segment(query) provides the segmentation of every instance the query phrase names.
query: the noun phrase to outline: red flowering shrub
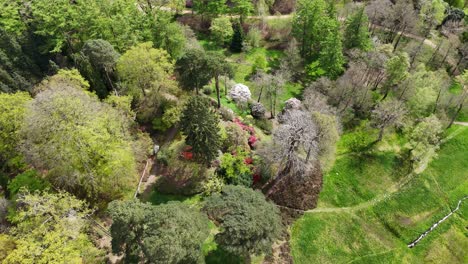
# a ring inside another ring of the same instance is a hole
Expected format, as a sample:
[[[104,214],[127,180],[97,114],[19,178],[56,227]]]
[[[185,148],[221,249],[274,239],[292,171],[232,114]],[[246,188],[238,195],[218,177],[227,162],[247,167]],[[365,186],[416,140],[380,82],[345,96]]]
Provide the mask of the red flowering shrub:
[[[261,175],[259,173],[255,173],[253,176],[253,184],[257,183],[261,181]]]
[[[248,165],[252,164],[253,163],[253,159],[250,157],[248,157],[244,159],[244,163]]]
[[[187,151],[181,153],[181,154],[184,159],[188,160],[192,160],[193,158],[193,153],[191,152],[185,152]]]
[[[248,140],[249,146],[254,147],[256,142],[257,142],[258,139],[253,135],[251,135]]]

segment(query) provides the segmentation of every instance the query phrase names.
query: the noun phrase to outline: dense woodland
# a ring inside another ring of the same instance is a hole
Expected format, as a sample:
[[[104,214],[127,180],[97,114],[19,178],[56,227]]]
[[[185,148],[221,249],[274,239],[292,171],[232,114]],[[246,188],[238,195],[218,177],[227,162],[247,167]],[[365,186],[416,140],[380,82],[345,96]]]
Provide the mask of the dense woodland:
[[[9,263],[386,263],[466,263],[468,205],[461,203],[468,195],[468,70],[467,3],[463,0],[191,0],[0,0],[0,263]],[[454,213],[412,246],[407,246],[450,212]]]

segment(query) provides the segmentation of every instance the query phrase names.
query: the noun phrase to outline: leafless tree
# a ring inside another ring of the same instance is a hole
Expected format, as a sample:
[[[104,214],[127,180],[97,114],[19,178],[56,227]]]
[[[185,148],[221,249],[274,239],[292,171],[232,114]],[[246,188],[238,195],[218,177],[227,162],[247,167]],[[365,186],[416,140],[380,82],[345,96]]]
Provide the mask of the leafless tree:
[[[383,137],[385,128],[393,125],[400,121],[406,113],[406,110],[402,102],[395,99],[387,100],[381,102],[372,112],[372,120],[375,127],[379,129],[379,134],[378,138],[375,142],[381,141]]]

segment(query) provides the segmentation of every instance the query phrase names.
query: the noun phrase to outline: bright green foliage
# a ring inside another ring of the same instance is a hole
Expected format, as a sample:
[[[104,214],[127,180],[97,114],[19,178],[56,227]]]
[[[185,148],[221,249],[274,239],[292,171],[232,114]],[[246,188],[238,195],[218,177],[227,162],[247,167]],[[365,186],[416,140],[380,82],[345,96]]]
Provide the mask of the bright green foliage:
[[[170,23],[160,23],[155,25],[154,28],[155,32],[153,33],[154,37],[153,36],[155,46],[168,52],[172,59],[177,59],[181,57],[185,49],[186,43],[187,41],[185,36],[183,27],[177,22],[172,22]]]
[[[429,162],[436,154],[436,152],[439,148],[440,141],[443,131],[442,124],[438,118],[433,115],[425,118],[409,131],[409,145],[411,156],[412,161],[418,164],[421,162]]]
[[[221,17],[214,19],[211,24],[210,30],[212,35],[214,39],[218,44],[222,46],[228,43],[231,43],[232,38],[234,34],[231,21],[228,17]]]
[[[342,52],[341,35],[339,29],[339,23],[336,17],[333,4],[327,5],[324,0],[309,1],[307,0],[299,0],[297,4],[297,11],[294,17],[293,24],[293,34],[300,44],[301,48],[301,55],[309,65],[308,73],[314,79],[320,76],[325,75],[334,78],[338,76],[343,70],[344,58]]]
[[[209,64],[207,56],[204,50],[195,48],[186,51],[186,53],[178,60],[176,65],[179,76],[179,81],[182,86],[186,89],[190,90],[195,89],[198,95],[199,90],[204,86],[209,83],[213,76],[211,68]]]
[[[333,24],[329,28],[329,32],[327,33],[326,38],[322,41],[321,46],[321,50],[319,54],[319,59],[318,59],[320,67],[324,70],[325,74],[324,75],[333,79],[336,78],[343,72],[345,60],[342,52],[342,48],[341,35],[339,29],[339,25],[338,21],[334,20],[330,20],[330,24]]]
[[[231,0],[232,5],[231,8],[230,13],[236,15],[240,16],[240,22],[242,25],[245,18],[245,17],[249,15],[254,11],[254,7],[251,0]]]
[[[221,163],[218,172],[218,174],[224,178],[227,184],[242,185],[248,187],[252,186],[252,173],[251,168],[247,163],[246,165],[245,159],[248,157],[246,152],[239,150],[234,154],[228,153],[224,153],[221,159]]]
[[[177,87],[171,78],[173,71],[174,65],[167,52],[161,49],[154,49],[151,42],[146,42],[133,47],[121,56],[117,63],[117,72],[123,82],[122,91],[126,94],[132,96],[137,104],[136,112],[139,114],[139,119],[143,121],[148,121],[152,119],[159,105],[160,99],[160,94],[174,91]]]
[[[86,92],[79,86],[70,82],[60,82],[55,85],[45,85],[46,89],[39,93],[29,106],[21,133],[24,138],[22,146],[22,152],[30,163],[38,169],[47,171],[47,177],[56,187],[63,188],[92,202],[106,202],[123,196],[136,182],[135,158],[131,145],[132,141],[129,131],[130,121],[125,114],[100,101],[94,96]]]
[[[20,16],[20,12],[19,12],[21,5],[21,1],[17,0],[0,0],[0,27],[4,28],[8,32],[12,33],[19,34],[25,30],[25,25]]]
[[[225,138],[223,138],[223,146],[226,150],[233,151],[237,150],[244,151],[248,151],[251,149],[250,148],[248,144],[249,134],[244,130],[237,124],[231,122],[226,125],[225,130]]]
[[[419,2],[421,6],[419,14],[421,27],[423,28],[423,33],[427,33],[431,29],[436,26],[440,25],[446,15],[445,12],[447,7],[447,3],[442,0],[423,0]]]
[[[201,246],[209,234],[208,223],[208,219],[195,209],[185,204],[178,202],[172,202],[157,206],[146,203],[142,203],[137,200],[132,200],[128,201],[115,201],[109,204],[109,211],[113,221],[111,228],[112,242],[112,248],[113,252],[118,254],[125,253],[125,263],[138,263],[142,262],[161,263],[203,263],[203,258],[201,250]]]
[[[210,107],[208,99],[200,96],[191,97],[186,104],[181,117],[181,129],[186,138],[186,143],[192,147],[197,159],[207,164],[208,164],[218,156],[218,151],[221,145],[221,139],[218,130],[218,124],[219,120],[217,115]]]
[[[193,8],[198,14],[205,15],[209,17],[216,17],[227,12],[227,9],[226,0],[193,0]]]
[[[98,261],[101,256],[102,252],[95,247],[86,233],[87,219],[91,212],[85,203],[64,192],[54,194],[45,192],[37,192],[33,194],[26,191],[19,194],[17,201],[18,207],[17,211],[10,219],[17,226],[11,230],[17,247],[7,256],[3,263],[8,264],[36,263],[40,264],[81,263],[87,263],[90,261]]]
[[[57,74],[46,78],[39,84],[33,89],[35,94],[48,90],[54,90],[59,89],[65,87],[71,87],[86,91],[90,89],[90,84],[80,75],[79,71],[75,69],[69,70],[60,69]]]
[[[409,85],[408,91],[405,93],[405,97],[407,100],[407,104],[412,114],[419,117],[426,116],[432,111],[435,102],[437,97],[437,92],[443,84],[443,75],[438,72],[427,71],[423,65],[420,65],[408,78],[405,85]]]
[[[7,255],[15,249],[15,243],[12,237],[6,234],[0,234],[0,261],[3,261],[7,256]]]
[[[366,51],[370,49],[372,44],[371,42],[368,25],[369,23],[368,18],[365,12],[364,13],[364,8],[360,8],[357,12],[349,17],[346,22],[346,27],[344,35],[344,45],[346,49],[357,48]]]
[[[50,187],[50,184],[42,179],[37,171],[32,169],[22,173],[18,175],[8,183],[8,189],[10,196],[14,196],[19,193],[20,189],[23,187],[27,189],[32,192],[36,191],[42,191]]]
[[[72,3],[68,0],[37,0],[31,2],[32,20],[31,22],[36,34],[45,37],[47,42],[43,48],[44,53],[50,52],[53,53],[61,52],[66,47],[72,51],[76,44],[87,39],[89,40],[95,26],[95,18],[99,16],[99,9],[96,5],[97,1],[89,0],[76,1]]]
[[[408,54],[403,52],[399,52],[401,53],[396,53],[393,57],[388,60],[385,66],[388,77],[387,78],[387,84],[389,85],[393,85],[397,84],[407,77],[409,65],[409,61]]]
[[[155,26],[152,18],[152,14],[145,13],[139,10],[134,0],[101,0],[99,1],[95,1],[99,6],[100,13],[98,16],[94,17],[98,33],[96,37],[109,41],[118,51],[122,52],[140,42],[152,40],[152,30]]]
[[[18,158],[20,154],[16,150],[20,140],[19,131],[22,125],[26,110],[26,104],[32,99],[27,92],[18,92],[14,94],[0,93],[0,163],[4,164],[11,159]]]
[[[273,242],[277,240],[281,232],[282,226],[278,208],[273,203],[266,201],[263,194],[246,187],[226,185],[220,193],[216,193],[207,199],[204,205],[204,209],[208,214],[211,219],[218,223],[221,230],[215,237],[216,242],[224,249],[229,252],[243,256],[247,256],[251,254],[257,255],[270,252]]]

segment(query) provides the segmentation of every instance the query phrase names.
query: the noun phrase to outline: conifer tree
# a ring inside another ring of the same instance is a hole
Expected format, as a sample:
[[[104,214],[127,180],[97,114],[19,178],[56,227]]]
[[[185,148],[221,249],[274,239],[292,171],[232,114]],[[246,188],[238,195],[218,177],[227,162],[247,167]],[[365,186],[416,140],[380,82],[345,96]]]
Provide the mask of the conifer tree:
[[[345,48],[349,50],[349,49],[356,48],[366,51],[371,48],[371,42],[369,34],[368,23],[368,18],[364,11],[364,8],[361,8],[354,14],[349,17],[346,23],[346,27],[344,35],[344,44]]]
[[[220,136],[218,133],[218,118],[215,113],[209,108],[209,99],[200,96],[196,96],[189,99],[182,114],[181,121],[183,134],[186,135],[186,143],[192,147],[197,159],[204,163],[208,164],[217,157],[221,143]]]

